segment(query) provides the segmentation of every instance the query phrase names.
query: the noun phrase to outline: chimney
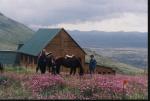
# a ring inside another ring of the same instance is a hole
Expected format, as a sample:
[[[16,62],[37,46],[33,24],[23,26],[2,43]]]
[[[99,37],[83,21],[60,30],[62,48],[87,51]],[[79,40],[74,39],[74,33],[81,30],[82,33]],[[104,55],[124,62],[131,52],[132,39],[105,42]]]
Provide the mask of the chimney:
[[[18,45],[17,51],[18,50],[25,44],[23,42],[19,42]]]

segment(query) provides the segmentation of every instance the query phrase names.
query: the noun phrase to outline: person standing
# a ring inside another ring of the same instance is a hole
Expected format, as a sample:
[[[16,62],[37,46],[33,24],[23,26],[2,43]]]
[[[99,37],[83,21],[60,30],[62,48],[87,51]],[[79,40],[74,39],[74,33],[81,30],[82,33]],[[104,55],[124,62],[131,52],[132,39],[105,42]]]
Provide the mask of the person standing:
[[[51,72],[52,63],[51,60],[52,56],[52,52],[49,52],[47,55],[47,65],[49,73]]]
[[[91,76],[92,78],[92,75],[95,71],[96,66],[97,62],[94,57],[94,55],[89,56],[91,57],[89,65],[89,68]]]
[[[46,51],[47,50],[43,49],[38,57],[38,65],[36,69],[36,72],[38,72],[39,67],[40,69],[42,74],[46,72]]]

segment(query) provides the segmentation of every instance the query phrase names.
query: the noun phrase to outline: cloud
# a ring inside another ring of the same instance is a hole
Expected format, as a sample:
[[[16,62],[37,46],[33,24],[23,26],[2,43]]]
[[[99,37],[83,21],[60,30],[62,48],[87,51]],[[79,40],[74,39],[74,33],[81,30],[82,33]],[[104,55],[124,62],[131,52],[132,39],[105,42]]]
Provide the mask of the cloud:
[[[44,26],[55,25],[59,24],[66,23],[78,24],[86,22],[101,22],[101,21],[110,19],[114,18],[118,18],[122,16],[122,14],[126,13],[130,13],[137,14],[143,13],[147,14],[147,0],[0,0],[0,11],[6,15],[7,16],[25,24],[30,26],[37,25]]]
[[[76,30],[80,29],[80,31],[89,31],[93,30],[106,31],[110,32],[111,31],[133,31],[146,32],[148,31],[147,27],[148,25],[147,21],[148,23],[147,16],[144,14],[135,14],[129,13],[125,13],[119,18],[114,18],[108,19],[101,21],[87,21],[79,23],[62,23],[55,25],[46,26],[38,25],[30,25],[30,27],[37,30],[39,28],[61,28],[63,27],[68,30]]]

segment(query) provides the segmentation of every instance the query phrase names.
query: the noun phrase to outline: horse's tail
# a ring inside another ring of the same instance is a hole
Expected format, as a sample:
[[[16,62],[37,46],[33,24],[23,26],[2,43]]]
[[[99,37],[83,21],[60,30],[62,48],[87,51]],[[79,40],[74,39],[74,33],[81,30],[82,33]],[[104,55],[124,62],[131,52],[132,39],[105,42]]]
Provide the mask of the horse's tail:
[[[78,57],[79,64],[80,70],[80,75],[83,75],[84,72],[82,64],[82,60],[81,57]]]

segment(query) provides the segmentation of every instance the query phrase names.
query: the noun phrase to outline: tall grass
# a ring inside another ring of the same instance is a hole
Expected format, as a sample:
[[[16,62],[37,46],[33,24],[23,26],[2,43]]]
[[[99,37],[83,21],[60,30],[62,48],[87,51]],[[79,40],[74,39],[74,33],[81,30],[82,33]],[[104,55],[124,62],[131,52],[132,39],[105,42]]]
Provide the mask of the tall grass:
[[[32,68],[28,67],[28,68],[20,66],[7,66],[4,68],[5,72],[9,72],[22,73],[28,73],[26,74],[31,73],[35,73],[35,68]]]

